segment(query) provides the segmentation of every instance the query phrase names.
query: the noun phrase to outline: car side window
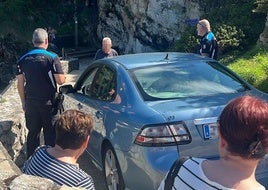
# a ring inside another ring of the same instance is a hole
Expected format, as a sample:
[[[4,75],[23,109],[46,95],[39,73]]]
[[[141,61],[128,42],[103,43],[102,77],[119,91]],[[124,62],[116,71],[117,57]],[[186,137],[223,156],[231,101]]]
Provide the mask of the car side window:
[[[88,96],[91,96],[91,86],[93,82],[93,80],[95,76],[98,69],[98,67],[96,68],[94,68],[89,74],[84,81],[82,87],[81,86],[82,92],[82,93]]]
[[[101,100],[111,101],[114,100],[116,93],[116,76],[114,71],[110,68],[106,66],[102,66],[104,67],[101,67],[94,78],[93,82],[91,86],[90,93],[91,97]]]

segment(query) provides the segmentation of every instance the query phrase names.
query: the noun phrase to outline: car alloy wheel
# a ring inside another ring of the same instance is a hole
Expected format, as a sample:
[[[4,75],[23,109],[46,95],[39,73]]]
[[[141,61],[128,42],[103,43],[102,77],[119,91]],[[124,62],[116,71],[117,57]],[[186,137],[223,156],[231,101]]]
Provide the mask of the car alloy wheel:
[[[122,190],[124,189],[123,180],[118,162],[114,152],[110,147],[107,147],[104,152],[105,152],[104,163],[104,173],[106,181],[107,186],[109,190]]]

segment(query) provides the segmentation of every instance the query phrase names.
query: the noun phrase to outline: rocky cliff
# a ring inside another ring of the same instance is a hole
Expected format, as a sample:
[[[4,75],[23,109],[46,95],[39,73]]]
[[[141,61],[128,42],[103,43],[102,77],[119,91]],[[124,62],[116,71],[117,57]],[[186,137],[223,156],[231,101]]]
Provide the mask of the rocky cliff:
[[[99,22],[97,30],[97,34],[100,39],[105,36],[111,36],[113,43],[121,53],[132,53],[167,50],[172,43],[176,40],[178,40],[188,24],[194,24],[199,18],[200,14],[198,1],[194,0],[168,0],[170,1],[162,0],[120,0],[115,5],[114,1],[98,1],[99,17]]]
[[[260,35],[258,42],[263,45],[268,46],[268,12],[267,14],[266,21],[265,25],[264,30]]]

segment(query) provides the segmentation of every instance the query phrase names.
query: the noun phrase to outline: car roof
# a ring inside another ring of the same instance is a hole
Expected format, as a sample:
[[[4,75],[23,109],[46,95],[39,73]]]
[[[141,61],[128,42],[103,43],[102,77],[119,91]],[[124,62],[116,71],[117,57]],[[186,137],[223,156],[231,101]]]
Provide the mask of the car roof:
[[[109,58],[110,61],[114,61],[122,65],[127,69],[132,69],[142,67],[150,66],[168,63],[179,62],[193,61],[197,60],[202,61],[210,61],[213,59],[196,54],[190,53],[170,52],[153,52],[151,53],[142,53],[132,54],[122,55],[111,58]]]

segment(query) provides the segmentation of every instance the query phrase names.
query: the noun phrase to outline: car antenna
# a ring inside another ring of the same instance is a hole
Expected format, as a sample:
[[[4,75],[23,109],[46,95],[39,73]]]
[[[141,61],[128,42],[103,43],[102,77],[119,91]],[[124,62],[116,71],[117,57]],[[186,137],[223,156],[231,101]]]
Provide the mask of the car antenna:
[[[165,59],[164,57],[165,60],[169,60],[169,54],[167,52]]]

